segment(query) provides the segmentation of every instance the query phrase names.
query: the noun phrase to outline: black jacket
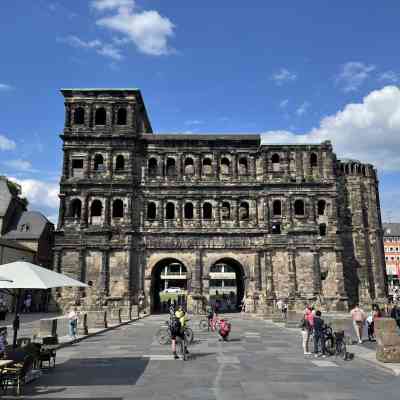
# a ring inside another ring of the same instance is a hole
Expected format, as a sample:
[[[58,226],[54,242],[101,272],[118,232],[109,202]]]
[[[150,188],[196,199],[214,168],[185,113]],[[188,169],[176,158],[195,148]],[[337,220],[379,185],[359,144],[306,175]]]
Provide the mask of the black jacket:
[[[323,333],[324,324],[324,320],[321,318],[317,316],[314,316],[313,325],[314,333],[318,335]]]

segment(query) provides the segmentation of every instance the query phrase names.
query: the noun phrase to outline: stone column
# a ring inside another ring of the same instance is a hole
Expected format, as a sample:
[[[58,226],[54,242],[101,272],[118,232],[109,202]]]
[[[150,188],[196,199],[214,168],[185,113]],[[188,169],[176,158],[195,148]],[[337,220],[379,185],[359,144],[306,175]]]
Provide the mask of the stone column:
[[[235,227],[239,227],[239,201],[238,199],[234,199],[233,202],[234,207],[233,212],[234,225]]]
[[[104,296],[108,296],[109,294],[109,250],[103,250],[102,253],[101,277],[101,286],[100,290]]]
[[[71,109],[70,104],[66,103],[65,104],[65,127],[69,128],[71,125],[71,118],[72,120]]]
[[[66,197],[64,193],[61,193],[58,195],[60,200],[59,209],[59,213],[57,229],[61,229],[64,225],[65,216],[66,210],[65,201],[66,203]]]
[[[288,249],[288,273],[289,293],[289,297],[292,301],[296,299],[297,289],[297,284],[296,267],[295,256],[296,258],[295,250],[293,249]]]
[[[103,224],[107,226],[110,225],[111,204],[110,198],[108,197],[105,198],[104,215],[104,222]]]
[[[63,166],[63,177],[64,179],[68,179],[70,176],[70,168],[69,151],[65,149],[64,148]]]
[[[261,258],[263,258],[260,252],[257,252],[256,255],[255,263],[254,268],[254,274],[255,290],[257,291],[261,291],[262,287],[261,268]]]
[[[271,303],[276,297],[274,283],[273,274],[273,270],[272,255],[270,251],[265,251],[265,277],[266,291],[267,299],[269,299]]]
[[[86,179],[90,179],[91,173],[91,155],[92,154],[88,153],[86,163],[86,167],[84,175]]]
[[[311,223],[316,224],[317,220],[316,211],[316,205],[315,196],[311,195],[312,196],[309,196],[310,203],[310,207],[308,211],[308,219],[310,222]]]
[[[345,277],[344,277],[343,254],[343,250],[338,248],[335,249],[336,257],[336,263],[335,267],[336,275],[336,280],[335,278],[336,286],[337,298],[335,306],[337,310],[342,311],[347,311],[347,298],[345,290],[344,283]]]
[[[233,180],[237,180],[238,178],[238,158],[236,154],[233,154],[232,157],[232,178]]]
[[[313,257],[313,296],[317,296],[321,295],[322,289],[321,273],[320,264],[320,254],[319,249],[315,249],[312,253]]]
[[[87,195],[85,195],[83,205],[83,209],[81,215],[81,224],[85,226],[89,225],[88,224],[89,214],[89,196]]]

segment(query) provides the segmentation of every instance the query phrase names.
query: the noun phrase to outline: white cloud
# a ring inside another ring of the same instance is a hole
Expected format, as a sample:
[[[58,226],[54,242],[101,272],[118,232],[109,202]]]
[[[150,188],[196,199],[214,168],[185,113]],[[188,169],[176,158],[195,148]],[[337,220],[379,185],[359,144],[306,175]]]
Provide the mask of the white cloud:
[[[18,159],[14,159],[16,160],[12,160],[4,161],[3,164],[15,170],[22,171],[27,171],[31,172],[35,171],[32,168],[31,162],[24,160]]]
[[[397,73],[393,71],[386,71],[379,76],[379,81],[382,81],[392,83],[396,83],[400,81],[400,74]]]
[[[123,59],[120,49],[114,44],[108,44],[96,39],[89,41],[85,41],[74,35],[70,35],[65,38],[57,39],[60,41],[68,44],[72,46],[77,48],[94,49],[97,54],[107,57],[111,58],[114,60],[119,61]]]
[[[53,183],[32,179],[20,179],[13,177],[8,178],[22,186],[22,196],[27,197],[31,205],[37,207],[42,208],[43,206],[48,207],[55,209],[59,206],[59,200],[58,196],[59,190],[59,183]]]
[[[361,103],[351,104],[346,105],[343,110],[322,119],[319,126],[304,134],[298,135],[288,131],[271,131],[263,133],[263,144],[290,143],[320,143],[326,140],[331,140],[335,151],[339,158],[353,158],[374,164],[378,169],[400,171],[400,88],[393,86],[387,86],[379,90],[373,91],[366,96]]]
[[[297,74],[291,72],[287,69],[282,67],[279,71],[272,75],[272,80],[274,80],[277,85],[281,85],[288,82],[295,81],[297,78]]]
[[[358,90],[363,83],[370,77],[370,74],[377,68],[373,65],[367,65],[361,62],[348,62],[342,66],[341,71],[336,80],[342,87],[344,92],[349,92]]]
[[[97,25],[120,33],[127,39],[136,45],[139,51],[145,54],[157,56],[169,54],[174,51],[168,46],[168,41],[174,34],[174,24],[166,17],[161,16],[156,10],[138,11],[133,0],[96,0],[91,3],[92,7],[101,12],[114,12],[114,14],[106,16],[95,21]]]
[[[185,124],[188,125],[199,125],[204,123],[204,122],[200,120],[195,119],[193,120],[189,120],[185,121]]]
[[[58,221],[58,214],[53,214],[51,215],[47,215],[46,218],[55,225],[57,225]]]
[[[279,107],[282,108],[286,108],[289,102],[289,99],[285,99],[283,100],[279,103]]]
[[[0,91],[8,91],[13,89],[14,88],[10,85],[2,83],[0,83]]]
[[[12,150],[16,148],[16,144],[13,140],[9,139],[5,136],[1,134],[0,135],[0,150]]]
[[[305,114],[308,110],[311,104],[307,101],[304,101],[296,110],[296,114],[299,116],[301,116]]]

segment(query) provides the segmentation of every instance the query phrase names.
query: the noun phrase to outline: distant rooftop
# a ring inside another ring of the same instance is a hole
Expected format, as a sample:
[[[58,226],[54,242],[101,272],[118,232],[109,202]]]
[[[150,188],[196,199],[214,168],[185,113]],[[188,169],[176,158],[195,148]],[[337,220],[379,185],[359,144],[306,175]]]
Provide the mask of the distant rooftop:
[[[400,237],[400,223],[383,223],[382,226],[383,226],[384,234],[385,237],[395,236]]]

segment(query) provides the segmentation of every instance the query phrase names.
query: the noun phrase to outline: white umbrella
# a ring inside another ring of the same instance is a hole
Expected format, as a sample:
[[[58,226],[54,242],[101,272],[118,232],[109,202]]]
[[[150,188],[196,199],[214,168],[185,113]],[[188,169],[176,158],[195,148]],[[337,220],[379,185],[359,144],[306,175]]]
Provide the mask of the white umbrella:
[[[58,287],[87,287],[88,285],[64,275],[39,266],[25,261],[18,261],[7,264],[0,265],[1,278],[7,279],[4,282],[0,277],[0,288],[5,289],[46,289]]]
[[[11,263],[0,265],[0,270],[2,278],[0,278],[0,289],[4,289],[8,290],[13,289],[18,289],[15,318],[13,324],[14,331],[13,346],[16,347],[17,332],[19,328],[19,318],[18,316],[21,293],[21,289],[47,289],[59,287],[89,287],[86,284],[59,273],[47,269],[31,263],[23,261],[17,261]]]

